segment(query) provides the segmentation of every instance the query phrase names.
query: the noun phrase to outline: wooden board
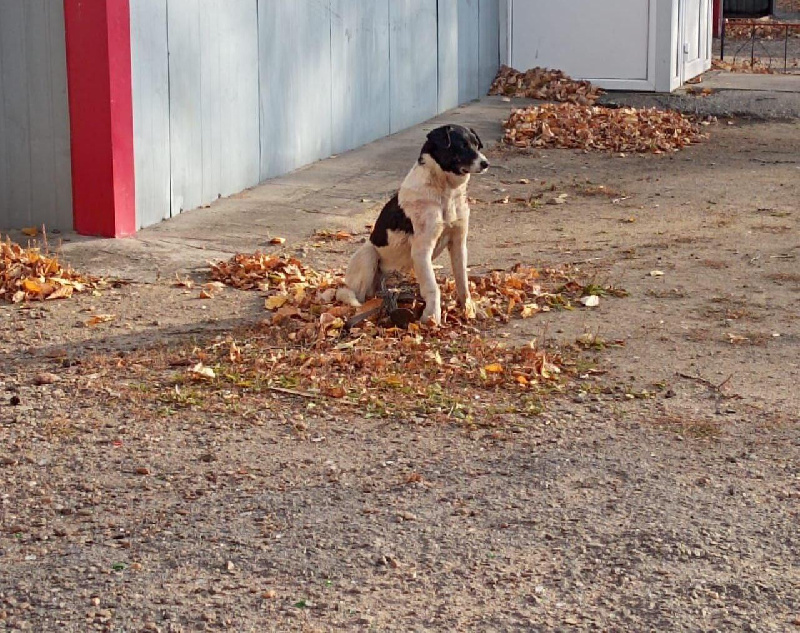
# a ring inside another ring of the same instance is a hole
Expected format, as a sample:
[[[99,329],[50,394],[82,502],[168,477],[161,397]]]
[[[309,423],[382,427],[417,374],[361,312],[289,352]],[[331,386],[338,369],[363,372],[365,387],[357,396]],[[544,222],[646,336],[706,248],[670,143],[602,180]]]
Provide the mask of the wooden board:
[[[254,0],[168,0],[169,87],[170,92],[171,214],[197,207],[256,184],[259,180],[258,49],[258,29],[257,6]]]
[[[391,130],[391,111],[389,73],[389,0],[331,0],[331,57],[332,151],[338,153],[354,148],[389,134]]]
[[[169,69],[167,31],[167,0],[150,0],[143,2],[134,0],[130,5],[131,11],[132,84],[133,102],[135,180],[136,194],[137,228],[151,225],[171,216],[170,169],[170,136]]]
[[[72,214],[70,156],[63,4],[46,0],[3,0],[0,4],[0,228],[17,228],[43,224],[49,229],[72,229]]]
[[[328,156],[332,153],[331,83],[331,31],[330,0],[259,0],[258,8],[260,85],[261,157],[261,178],[264,179],[285,173],[303,165]]]
[[[393,133],[412,126],[436,115],[438,111],[438,58],[437,35],[437,4],[431,0],[390,0],[390,63],[391,129]]]

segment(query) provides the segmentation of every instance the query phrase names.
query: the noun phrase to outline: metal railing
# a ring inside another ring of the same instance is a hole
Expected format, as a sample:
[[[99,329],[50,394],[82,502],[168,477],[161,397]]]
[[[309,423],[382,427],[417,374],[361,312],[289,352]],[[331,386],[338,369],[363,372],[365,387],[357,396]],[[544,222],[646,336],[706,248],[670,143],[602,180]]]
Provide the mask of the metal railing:
[[[725,19],[722,26],[720,46],[720,57],[724,62],[725,56],[726,32],[729,27],[750,27],[750,37],[736,49],[733,56],[735,64],[737,54],[750,45],[750,63],[753,68],[756,60],[756,44],[763,51],[770,60],[769,68],[772,69],[772,61],[776,56],[766,48],[761,40],[768,38],[775,41],[771,34],[783,32],[783,72],[788,73],[790,32],[800,32],[800,22],[775,22],[751,21],[736,19]],[[759,30],[768,35],[758,37]]]

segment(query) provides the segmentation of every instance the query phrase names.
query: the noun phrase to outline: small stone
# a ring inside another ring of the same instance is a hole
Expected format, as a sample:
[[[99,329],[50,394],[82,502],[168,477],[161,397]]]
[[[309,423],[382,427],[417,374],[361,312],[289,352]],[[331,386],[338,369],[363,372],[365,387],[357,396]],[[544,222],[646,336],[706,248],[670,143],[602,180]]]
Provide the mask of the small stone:
[[[12,406],[18,406],[21,404],[21,400],[19,396],[17,395],[12,395],[8,403]]]
[[[47,372],[43,372],[38,374],[34,378],[34,384],[38,386],[49,385],[59,381],[60,377],[55,374]]]
[[[138,467],[135,471],[137,475],[143,475],[141,476],[149,475],[150,473],[150,469],[146,467]]]
[[[275,591],[273,590],[266,590],[268,591],[264,591],[261,595],[262,598],[267,599],[274,599],[277,595]]]
[[[227,564],[227,571],[230,572],[234,572],[236,568],[234,563],[232,561],[228,561]]]

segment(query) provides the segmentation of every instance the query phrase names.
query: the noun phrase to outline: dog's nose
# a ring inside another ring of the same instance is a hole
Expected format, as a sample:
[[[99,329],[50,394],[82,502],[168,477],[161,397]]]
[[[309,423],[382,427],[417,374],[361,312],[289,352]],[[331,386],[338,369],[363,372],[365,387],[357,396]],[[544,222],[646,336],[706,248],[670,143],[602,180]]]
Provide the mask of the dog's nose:
[[[488,161],[484,159],[485,160],[481,160],[480,165],[481,170],[487,170],[490,165]]]

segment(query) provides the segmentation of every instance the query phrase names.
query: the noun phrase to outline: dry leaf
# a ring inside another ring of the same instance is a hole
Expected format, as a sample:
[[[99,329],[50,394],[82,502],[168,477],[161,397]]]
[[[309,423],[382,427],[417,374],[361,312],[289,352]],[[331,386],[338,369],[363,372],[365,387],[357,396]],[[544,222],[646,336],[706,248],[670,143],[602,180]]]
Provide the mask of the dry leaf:
[[[92,317],[86,322],[88,326],[93,326],[102,323],[110,322],[116,318],[116,315],[110,314],[99,314]]]
[[[269,240],[269,244],[274,245],[281,245],[285,243],[286,242],[286,238],[280,237],[274,237]]]
[[[485,373],[494,374],[498,374],[503,372],[503,366],[497,363],[493,363],[484,367]]]
[[[31,237],[35,237],[38,235],[39,231],[38,227],[26,227],[28,228],[23,228],[21,229],[21,233],[27,236]]]
[[[205,379],[214,379],[216,376],[214,371],[212,368],[205,366],[201,361],[190,368],[188,371],[193,377]]]
[[[284,306],[290,298],[288,294],[281,295],[274,295],[266,298],[265,303],[265,307],[269,310],[276,310]]]
[[[242,354],[240,349],[237,345],[235,341],[232,341],[230,345],[229,352],[229,358],[231,362],[236,363],[240,363],[242,360]]]

